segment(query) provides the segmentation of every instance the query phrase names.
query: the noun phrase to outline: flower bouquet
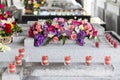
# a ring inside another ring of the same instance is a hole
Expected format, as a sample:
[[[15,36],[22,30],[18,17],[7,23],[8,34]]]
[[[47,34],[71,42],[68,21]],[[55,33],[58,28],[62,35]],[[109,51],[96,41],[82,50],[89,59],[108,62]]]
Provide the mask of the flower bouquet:
[[[24,2],[26,13],[29,13],[27,14],[31,13],[30,14],[33,13],[37,15],[39,12],[40,7],[44,5],[46,2],[46,0],[24,0]]]
[[[62,44],[64,45],[66,41],[66,40],[70,39],[68,40],[73,40],[81,46],[84,46],[85,42],[84,40],[87,36],[90,39],[97,39],[98,33],[98,32],[90,23],[85,20],[76,20],[72,19],[68,20],[63,18],[54,18],[53,20],[49,19],[47,20],[43,20],[36,22],[30,27],[29,32],[29,37],[33,37],[35,41],[34,41],[35,43],[34,44],[35,46],[46,45],[50,43],[51,41],[56,42],[61,41],[62,39]]]
[[[15,19],[14,18],[10,18],[10,12],[8,11],[4,12],[4,5],[0,4],[0,43],[2,43],[7,44],[11,42],[11,37],[15,34],[19,32],[22,32],[21,26],[20,28],[15,21]]]

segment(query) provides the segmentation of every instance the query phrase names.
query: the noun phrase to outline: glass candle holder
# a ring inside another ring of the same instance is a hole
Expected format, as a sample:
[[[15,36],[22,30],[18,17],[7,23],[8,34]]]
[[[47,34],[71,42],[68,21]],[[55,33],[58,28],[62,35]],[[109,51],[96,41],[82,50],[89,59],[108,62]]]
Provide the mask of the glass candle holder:
[[[24,48],[20,48],[19,51],[19,57],[20,55],[23,59],[25,53],[25,49]]]
[[[110,65],[111,63],[111,57],[109,56],[105,56],[105,63],[106,65]]]
[[[64,60],[65,58],[64,63],[66,65],[72,64],[71,63],[71,57],[69,56],[65,56]]]
[[[100,46],[100,43],[99,42],[95,42],[96,49],[97,48],[101,47]]]
[[[18,65],[22,65],[22,57],[21,56],[16,56],[15,58],[17,66]]]
[[[48,58],[48,56],[42,56],[42,65],[49,65]]]
[[[87,65],[91,65],[92,63],[92,56],[86,56],[86,63]]]
[[[15,73],[16,71],[16,64],[14,63],[10,63],[8,66],[8,72],[11,73]]]

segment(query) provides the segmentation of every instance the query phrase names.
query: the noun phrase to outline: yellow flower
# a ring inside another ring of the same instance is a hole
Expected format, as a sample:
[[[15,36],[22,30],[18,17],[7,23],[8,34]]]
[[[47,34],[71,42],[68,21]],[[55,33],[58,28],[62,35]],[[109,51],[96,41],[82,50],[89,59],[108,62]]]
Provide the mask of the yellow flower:
[[[40,4],[36,3],[34,5],[35,8],[39,8],[40,6]]]
[[[84,26],[82,25],[79,26],[80,30],[85,30]]]
[[[10,22],[11,28],[12,30],[14,27],[15,26],[11,23]]]

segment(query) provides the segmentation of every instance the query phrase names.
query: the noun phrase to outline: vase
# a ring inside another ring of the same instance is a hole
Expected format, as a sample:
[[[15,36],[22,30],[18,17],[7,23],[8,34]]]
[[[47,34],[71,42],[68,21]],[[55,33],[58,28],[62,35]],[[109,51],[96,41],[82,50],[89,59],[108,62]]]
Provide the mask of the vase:
[[[5,44],[10,44],[12,41],[12,37],[10,36],[6,37],[1,37],[0,39],[0,43]]]

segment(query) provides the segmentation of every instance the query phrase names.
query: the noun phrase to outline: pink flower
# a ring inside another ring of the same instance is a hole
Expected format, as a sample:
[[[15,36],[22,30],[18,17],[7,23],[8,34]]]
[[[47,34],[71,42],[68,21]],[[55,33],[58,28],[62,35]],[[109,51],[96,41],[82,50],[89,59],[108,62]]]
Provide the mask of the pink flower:
[[[53,38],[54,43],[55,42],[58,42],[59,40],[59,38],[57,36]]]
[[[93,36],[95,36],[93,37],[98,36],[98,31],[96,30],[97,31],[93,31]]]
[[[65,19],[63,18],[59,18],[58,22],[65,22]]]
[[[93,31],[87,30],[86,31],[87,35],[92,35]]]
[[[92,27],[88,22],[85,27],[86,30],[91,30],[92,28]]]
[[[2,4],[0,4],[0,9],[4,9],[5,6]]]
[[[70,30],[72,30],[76,27],[73,25],[72,25],[70,26]]]
[[[72,33],[70,37],[73,41],[74,40],[78,37],[77,36],[74,32],[73,35]]]
[[[41,32],[42,30],[40,25],[36,25],[36,28],[37,32]]]
[[[57,24],[55,24],[54,27],[58,29],[61,27]]]
[[[33,31],[34,36],[35,35],[39,33],[37,31]]]

